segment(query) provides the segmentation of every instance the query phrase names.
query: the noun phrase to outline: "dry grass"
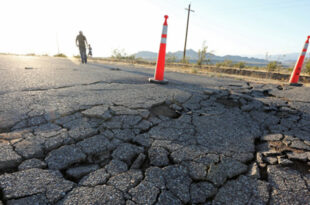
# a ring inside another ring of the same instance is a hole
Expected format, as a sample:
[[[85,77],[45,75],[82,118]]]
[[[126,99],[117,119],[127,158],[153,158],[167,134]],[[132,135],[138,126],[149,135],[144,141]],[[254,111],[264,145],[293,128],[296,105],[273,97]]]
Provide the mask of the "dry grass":
[[[200,69],[195,66],[196,65],[188,66],[183,66],[175,65],[177,66],[170,65],[166,65],[165,67],[165,71],[183,73],[198,75],[204,75],[210,77],[219,77],[234,78],[232,79],[247,81],[255,83],[270,84],[288,84],[288,82],[283,79],[281,80],[262,78],[257,77],[240,75],[221,73],[215,72],[211,72],[205,69]],[[155,69],[155,65],[148,65],[131,63],[117,62],[113,62],[106,60],[92,60],[98,63],[103,63],[113,65],[131,65],[135,67],[136,68]],[[303,85],[310,88],[310,84],[304,83]],[[262,71],[267,72],[267,71],[259,69],[259,71]]]

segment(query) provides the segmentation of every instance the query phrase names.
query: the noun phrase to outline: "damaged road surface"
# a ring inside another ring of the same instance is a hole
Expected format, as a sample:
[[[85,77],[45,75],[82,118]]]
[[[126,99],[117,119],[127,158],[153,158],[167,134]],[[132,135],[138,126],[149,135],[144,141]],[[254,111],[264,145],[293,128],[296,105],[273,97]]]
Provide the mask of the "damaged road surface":
[[[26,57],[0,56],[0,145],[0,204],[82,204],[156,204],[160,205],[185,204],[304,204],[310,203],[310,88],[253,83],[227,78],[219,78],[171,73],[165,73],[170,84],[164,85],[149,84],[147,79],[153,75],[153,69],[136,69],[132,66],[122,66],[95,64],[79,65],[69,60],[45,57]],[[30,66],[37,69],[23,69]]]

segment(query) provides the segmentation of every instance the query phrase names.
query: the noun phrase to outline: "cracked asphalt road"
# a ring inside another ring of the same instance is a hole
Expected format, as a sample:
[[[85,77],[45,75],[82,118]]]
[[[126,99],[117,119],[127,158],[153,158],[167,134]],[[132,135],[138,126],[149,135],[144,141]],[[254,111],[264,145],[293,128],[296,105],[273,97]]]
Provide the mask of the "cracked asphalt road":
[[[310,204],[310,88],[253,83],[229,78],[221,78],[166,72],[165,76],[169,81],[168,85],[148,84],[148,78],[153,76],[153,71],[149,69],[136,69],[132,66],[121,66],[92,63],[83,65],[67,59],[44,57],[32,57],[0,56],[0,204],[141,204]]]

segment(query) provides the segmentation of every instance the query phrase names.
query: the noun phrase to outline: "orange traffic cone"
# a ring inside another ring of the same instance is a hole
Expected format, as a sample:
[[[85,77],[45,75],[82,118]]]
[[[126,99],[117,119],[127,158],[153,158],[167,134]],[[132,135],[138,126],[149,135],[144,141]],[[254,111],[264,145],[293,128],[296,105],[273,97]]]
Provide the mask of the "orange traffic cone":
[[[310,36],[308,36],[303,49],[300,56],[297,61],[294,69],[291,75],[290,79],[289,84],[295,86],[299,86],[303,84],[298,84],[299,77],[302,69],[303,64],[306,54],[309,43],[309,40]]]
[[[154,76],[154,78],[149,78],[149,82],[161,84],[165,84],[169,82],[166,80],[164,80],[164,72],[165,62],[166,48],[167,34],[167,30],[168,26],[167,21],[168,16],[166,14],[164,17],[165,19],[165,23],[164,21],[163,27],[161,39],[160,48],[158,56],[157,64]]]

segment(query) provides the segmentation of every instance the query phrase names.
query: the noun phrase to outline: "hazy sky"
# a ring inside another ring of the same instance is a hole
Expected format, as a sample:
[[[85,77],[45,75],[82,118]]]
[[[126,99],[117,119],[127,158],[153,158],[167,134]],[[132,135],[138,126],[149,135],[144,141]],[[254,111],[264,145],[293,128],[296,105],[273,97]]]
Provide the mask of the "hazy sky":
[[[60,52],[70,55],[77,54],[78,50],[75,44],[75,37],[81,29],[93,48],[94,56],[110,56],[114,49],[123,49],[130,54],[144,50],[158,52],[162,27],[165,14],[169,15],[168,24],[168,30],[167,51],[183,50],[184,43],[187,13],[185,9],[191,1],[185,0],[89,0],[0,0],[0,16],[1,20],[0,41],[0,52],[51,54],[57,53],[57,38]],[[300,52],[307,35],[310,35],[310,0],[192,0],[192,8],[195,12],[191,13],[187,47],[198,51],[204,41],[215,54],[220,55],[232,54],[239,55],[272,54],[296,52]]]

